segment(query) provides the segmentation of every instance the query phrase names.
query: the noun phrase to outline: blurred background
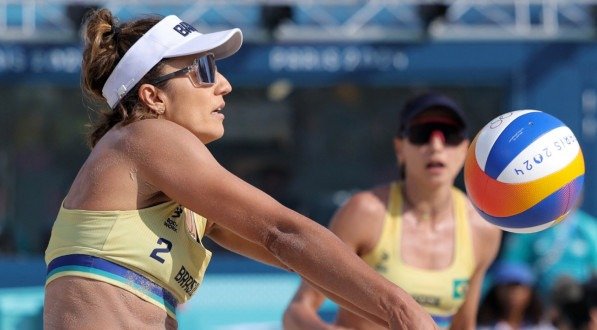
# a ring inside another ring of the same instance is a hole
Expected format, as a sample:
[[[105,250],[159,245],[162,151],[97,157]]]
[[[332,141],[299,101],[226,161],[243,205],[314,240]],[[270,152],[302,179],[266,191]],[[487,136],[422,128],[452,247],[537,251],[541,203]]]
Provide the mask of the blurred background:
[[[437,1],[411,0],[377,1],[354,0],[284,1],[230,0],[204,1],[160,0],[128,1],[0,0],[0,231],[0,329],[40,329],[45,271],[43,255],[57,210],[75,174],[90,150],[84,144],[85,125],[90,114],[83,104],[79,84],[81,53],[79,30],[82,18],[89,9],[108,7],[122,22],[144,14],[177,15],[203,32],[239,27],[244,31],[245,43],[235,57],[218,61],[218,68],[235,88],[227,100],[225,138],[208,145],[219,161],[235,174],[266,191],[286,205],[326,226],[334,210],[352,193],[398,176],[391,141],[397,125],[397,112],[408,97],[432,89],[449,95],[463,106],[471,121],[473,134],[498,114],[518,109],[539,109],[559,118],[572,129],[581,144],[586,161],[585,192],[582,207],[587,216],[597,216],[597,0],[465,0]],[[280,316],[300,280],[295,276],[234,255],[210,244],[215,253],[201,292],[180,310],[180,329],[280,329]],[[334,304],[324,305],[325,317],[333,318]],[[593,252],[595,242],[589,240],[580,250]],[[594,224],[589,235],[597,235]],[[461,176],[457,185],[464,188]]]

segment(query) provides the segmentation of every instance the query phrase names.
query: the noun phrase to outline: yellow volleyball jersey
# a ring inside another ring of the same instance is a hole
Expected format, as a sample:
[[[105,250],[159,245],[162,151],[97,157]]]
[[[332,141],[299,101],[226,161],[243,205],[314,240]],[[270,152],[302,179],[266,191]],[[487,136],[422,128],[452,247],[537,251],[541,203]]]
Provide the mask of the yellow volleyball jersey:
[[[417,268],[404,263],[401,258],[402,217],[403,211],[402,195],[399,183],[394,182],[391,186],[388,201],[388,211],[385,218],[381,236],[373,250],[363,257],[364,261],[389,280],[401,287],[429,312],[440,327],[448,327],[452,317],[463,303],[468,286],[469,280],[474,271],[475,265],[472,239],[468,217],[467,201],[465,195],[455,187],[452,192],[455,223],[455,248],[451,265],[444,269],[438,270],[430,270]]]
[[[175,318],[176,304],[186,302],[197,289],[203,280],[204,273],[211,258],[211,252],[204,247],[201,241],[205,231],[206,219],[172,201],[139,210],[119,211],[98,211],[72,210],[61,207],[53,227],[49,244],[46,250],[45,259],[48,269],[46,284],[61,276],[79,276],[104,281],[127,290],[165,310],[171,316]],[[194,238],[187,229],[186,222],[188,216],[195,224],[198,237]]]

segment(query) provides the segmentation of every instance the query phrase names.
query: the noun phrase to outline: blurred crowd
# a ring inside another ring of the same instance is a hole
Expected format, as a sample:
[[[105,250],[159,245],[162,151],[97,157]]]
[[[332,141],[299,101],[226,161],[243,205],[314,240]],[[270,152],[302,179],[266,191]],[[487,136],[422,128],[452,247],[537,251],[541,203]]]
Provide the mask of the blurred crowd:
[[[486,289],[481,301],[478,316],[478,329],[535,329],[590,330],[597,329],[597,219],[578,209],[559,224],[543,231],[530,234],[519,234],[509,233],[504,237],[501,253],[489,272],[486,281]]]

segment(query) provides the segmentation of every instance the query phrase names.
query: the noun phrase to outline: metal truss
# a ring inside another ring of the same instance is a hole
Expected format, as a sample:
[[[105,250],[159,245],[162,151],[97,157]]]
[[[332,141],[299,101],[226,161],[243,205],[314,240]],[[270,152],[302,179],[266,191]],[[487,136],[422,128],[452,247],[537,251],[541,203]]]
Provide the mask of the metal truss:
[[[99,6],[108,8],[122,20],[150,13],[163,15],[175,14],[205,32],[232,27],[241,27],[249,41],[269,41],[273,38],[278,41],[374,41],[431,40],[552,39],[592,39],[595,34],[595,11],[597,0],[455,0],[437,1],[415,0],[294,0],[213,0],[209,1],[169,0],[133,0],[129,1],[113,0],[102,1],[82,0],[0,0],[0,41],[57,41],[77,38],[76,25],[65,9],[70,6]],[[274,28],[263,26],[262,8],[291,7],[292,15],[288,17],[280,17]],[[420,11],[423,6],[444,6],[444,12],[436,17],[424,19]]]
[[[451,3],[446,19],[442,21],[434,22],[430,28],[430,33],[437,38],[448,39],[591,39],[595,36],[595,17],[597,6],[597,1],[531,0],[515,0],[511,1],[499,0],[488,1],[456,0]]]

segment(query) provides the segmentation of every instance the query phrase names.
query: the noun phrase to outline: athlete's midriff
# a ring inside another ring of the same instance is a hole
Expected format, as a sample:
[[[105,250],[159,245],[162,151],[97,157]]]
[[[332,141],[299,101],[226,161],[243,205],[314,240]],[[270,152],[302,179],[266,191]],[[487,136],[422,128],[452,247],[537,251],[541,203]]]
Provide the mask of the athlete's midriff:
[[[86,324],[98,329],[177,329],[177,321],[168,315],[165,310],[153,304],[139,298],[133,293],[107,283],[77,276],[64,276],[54,280],[46,286],[44,310],[44,329],[80,329],[81,324]]]

